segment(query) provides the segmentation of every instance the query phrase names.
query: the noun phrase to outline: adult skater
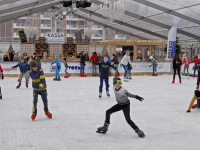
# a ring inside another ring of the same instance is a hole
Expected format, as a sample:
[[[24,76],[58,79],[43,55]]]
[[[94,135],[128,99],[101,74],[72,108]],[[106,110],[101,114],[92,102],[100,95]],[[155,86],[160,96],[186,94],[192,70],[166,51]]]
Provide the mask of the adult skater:
[[[97,61],[98,57],[96,53],[97,52],[93,52],[93,54],[90,59],[90,60],[92,63],[92,70],[93,74],[91,75],[96,76],[97,76],[96,66],[97,65],[93,63],[93,61],[97,62],[98,60]]]
[[[190,62],[190,64],[194,62],[195,64],[194,68],[193,66],[194,71],[193,78],[195,77],[195,73],[198,68],[197,65],[200,60],[200,58],[199,60],[197,55],[195,55],[195,59],[194,60]]]
[[[128,51],[126,51],[126,53],[121,61],[120,67],[122,65],[125,71],[124,76],[124,81],[128,82],[127,77],[127,71],[128,73],[127,67],[128,63],[131,64],[130,58],[129,54],[130,56],[130,52]]]
[[[130,116],[130,99],[129,101],[128,97],[135,98],[141,101],[142,103],[143,98],[137,95],[132,94],[128,92],[125,88],[121,86],[122,82],[120,78],[119,77],[115,77],[113,80],[113,88],[115,95],[117,103],[117,104],[112,107],[106,111],[106,115],[105,122],[103,126],[98,128],[96,132],[99,133],[105,133],[109,130],[108,129],[110,122],[110,118],[111,114],[121,110],[123,111],[125,118],[127,122],[135,131],[138,135],[140,137],[145,137],[145,135],[142,130],[141,131],[131,119]]]
[[[65,58],[63,58],[64,62],[65,70],[65,74],[64,78],[68,78],[72,75],[67,72],[68,68],[68,66],[67,59]]]
[[[173,67],[174,71],[172,84],[173,83],[174,85],[175,80],[176,70],[177,70],[179,77],[179,81],[181,85],[182,80],[181,82],[180,68],[181,64],[182,64],[182,60],[180,58],[178,54],[174,54],[173,61]]]
[[[153,57],[152,55],[150,58],[150,59],[152,63],[149,67],[153,66],[153,72],[152,76],[157,76],[157,65],[158,65],[156,61]]]
[[[49,112],[48,107],[47,92],[46,87],[47,89],[46,85],[45,76],[43,71],[40,66],[38,66],[37,62],[34,60],[30,62],[30,67],[31,69],[29,74],[32,79],[33,95],[33,112],[31,118],[33,121],[36,117],[37,115],[37,109],[38,95],[41,95],[42,101],[43,99],[44,109],[45,114],[48,118],[52,118],[52,114]]]
[[[189,68],[189,58],[185,55],[187,54],[183,54],[183,58],[184,56],[183,61],[181,65],[181,66],[184,65],[184,75],[182,79],[184,79],[186,75],[185,72],[186,68],[187,70],[187,75],[189,80],[189,70],[188,72]]]
[[[86,77],[85,73],[84,75],[85,65],[85,58],[84,51],[81,51],[80,62],[80,76],[82,77]]]
[[[104,56],[104,62],[98,63],[94,61],[93,62],[97,65],[101,66],[100,82],[99,91],[99,98],[103,97],[102,96],[103,80],[105,80],[106,88],[106,93],[108,97],[110,96],[109,91],[109,68],[112,67],[115,69],[116,69],[116,67],[112,65],[108,62],[108,57],[106,56]]]
[[[128,62],[127,69],[127,79],[132,80],[131,73],[132,68],[132,64],[129,64]]]
[[[57,55],[55,55],[55,57],[56,61],[51,64],[52,66],[55,62],[56,63],[56,67],[55,78],[52,80],[57,81],[61,81],[59,71],[60,73],[61,67],[60,61]]]
[[[103,57],[101,53],[99,53],[98,56],[98,63],[104,62],[103,61]],[[99,65],[99,75],[100,77],[101,68]]]
[[[119,62],[117,57],[114,53],[113,55],[113,59],[111,61],[115,62],[114,63],[114,65],[117,69],[115,71],[115,77],[120,76],[119,72],[118,72],[118,68]]]
[[[108,58],[108,62],[111,63],[111,59],[107,52],[106,52],[103,54],[105,55],[103,56]],[[111,76],[111,68],[109,68],[109,76]]]
[[[0,72],[2,80],[4,79],[3,70],[0,64]],[[0,87],[0,99],[2,99],[1,86]]]
[[[25,75],[26,85],[27,89],[28,87],[28,79],[30,66],[29,65],[27,62],[25,62],[24,58],[21,58],[19,63],[15,66],[14,66],[11,68],[15,68],[19,67],[20,71],[19,83],[17,87],[15,88],[20,88],[23,75]]]
[[[34,56],[34,60],[37,62],[38,66],[42,67],[41,66],[41,61],[44,57],[44,54],[42,54],[42,57],[38,57],[37,55]]]

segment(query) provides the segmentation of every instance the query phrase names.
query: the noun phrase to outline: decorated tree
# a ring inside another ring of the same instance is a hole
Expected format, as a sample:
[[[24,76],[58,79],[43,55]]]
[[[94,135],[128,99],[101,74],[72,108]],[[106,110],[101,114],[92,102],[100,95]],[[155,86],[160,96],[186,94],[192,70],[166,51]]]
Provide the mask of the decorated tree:
[[[179,43],[179,39],[180,38],[176,37],[176,54],[181,54],[181,45]],[[164,48],[164,52],[166,55],[167,51],[167,44],[166,47]]]
[[[10,42],[10,45],[8,49],[7,53],[11,53],[13,50],[12,44]]]
[[[108,54],[108,51],[106,47],[106,46],[105,44],[101,53],[103,56],[106,51]]]

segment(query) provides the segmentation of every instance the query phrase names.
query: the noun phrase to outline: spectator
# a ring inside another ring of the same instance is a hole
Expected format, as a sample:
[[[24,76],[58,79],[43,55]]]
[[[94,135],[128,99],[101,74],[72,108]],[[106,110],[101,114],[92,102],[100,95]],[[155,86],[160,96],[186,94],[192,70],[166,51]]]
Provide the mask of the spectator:
[[[20,61],[20,56],[19,58],[18,53],[15,53],[15,55],[13,59],[13,61]]]
[[[90,60],[92,63],[93,76],[97,76],[96,68],[96,64],[94,63],[93,62],[93,61],[97,62],[98,61],[97,58],[98,58],[96,52],[93,52],[93,54],[90,59]]]
[[[29,62],[29,58],[26,52],[23,53],[23,57],[25,61],[25,62]]]
[[[9,53],[10,61],[14,61],[13,60],[15,54],[15,51],[11,51],[11,53]]]
[[[97,57],[98,63],[104,62],[103,61],[103,57],[100,52],[99,54],[98,52],[98,59]],[[99,76],[101,72],[101,65],[99,65]]]
[[[82,77],[86,77],[85,73],[84,75],[85,63],[85,58],[84,51],[81,51],[80,62],[80,76]]]
[[[89,57],[88,53],[85,53],[85,61],[89,61]]]
[[[38,65],[38,67],[42,68],[41,67],[41,62],[40,62],[44,57],[42,53],[42,57],[35,56],[34,59],[36,61]]]

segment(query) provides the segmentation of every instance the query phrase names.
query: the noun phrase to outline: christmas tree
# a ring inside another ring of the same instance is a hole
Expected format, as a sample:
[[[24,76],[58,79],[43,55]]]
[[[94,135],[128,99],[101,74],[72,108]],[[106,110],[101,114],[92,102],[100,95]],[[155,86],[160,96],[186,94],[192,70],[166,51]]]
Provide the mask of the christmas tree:
[[[7,53],[11,53],[13,50],[12,44],[10,42],[10,45],[8,49]]]
[[[106,53],[104,52],[108,53],[108,49],[107,51],[106,46],[105,44],[101,53],[103,55]]]
[[[176,54],[181,54],[181,45],[179,43],[179,39],[180,38],[176,37]],[[166,47],[164,48],[164,52],[166,55],[167,51],[167,44]]]

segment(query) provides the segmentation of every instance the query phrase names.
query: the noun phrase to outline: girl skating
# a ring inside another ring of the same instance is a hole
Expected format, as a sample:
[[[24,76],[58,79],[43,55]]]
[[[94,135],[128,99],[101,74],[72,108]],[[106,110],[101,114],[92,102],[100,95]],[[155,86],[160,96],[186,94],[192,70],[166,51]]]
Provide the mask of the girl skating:
[[[173,67],[174,71],[172,84],[173,83],[174,84],[175,83],[175,79],[176,71],[178,72],[179,79],[180,85],[182,81],[181,80],[180,69],[181,63],[182,65],[182,60],[180,58],[178,54],[175,54],[173,58]]]
[[[184,79],[186,75],[185,72],[187,68],[187,75],[189,80],[189,70],[188,72],[189,68],[189,58],[185,55],[187,54],[183,54],[183,58],[184,56],[183,61],[181,65],[181,66],[184,65],[184,74],[183,79]]]

